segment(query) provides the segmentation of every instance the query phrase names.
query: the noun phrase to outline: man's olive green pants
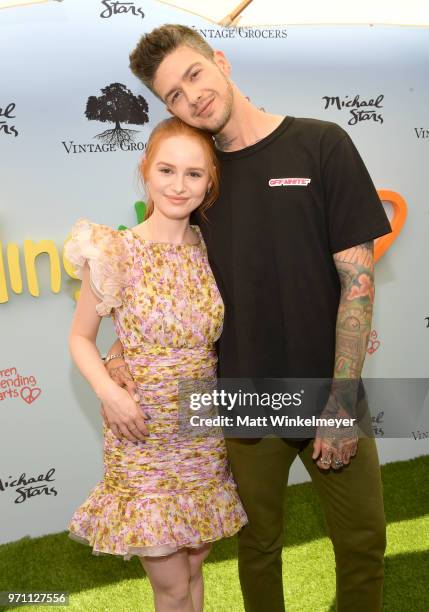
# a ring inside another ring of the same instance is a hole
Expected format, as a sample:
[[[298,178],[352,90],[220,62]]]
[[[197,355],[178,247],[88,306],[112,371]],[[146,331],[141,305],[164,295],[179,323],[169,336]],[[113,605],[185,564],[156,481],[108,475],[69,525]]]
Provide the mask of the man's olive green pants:
[[[359,440],[357,453],[348,465],[338,471],[319,469],[312,457],[313,441],[295,441],[272,437],[256,440],[226,439],[228,453],[238,492],[250,521],[238,534],[238,552],[239,574],[246,612],[281,612],[285,610],[282,579],[282,549],[284,541],[284,505],[287,494],[287,481],[290,467],[297,454],[303,462],[319,495],[334,549],[336,564],[336,608],[338,612],[377,612],[382,610],[382,595],[384,572],[385,522],[380,471],[376,446],[373,438],[363,438]],[[305,522],[305,507],[301,519]]]

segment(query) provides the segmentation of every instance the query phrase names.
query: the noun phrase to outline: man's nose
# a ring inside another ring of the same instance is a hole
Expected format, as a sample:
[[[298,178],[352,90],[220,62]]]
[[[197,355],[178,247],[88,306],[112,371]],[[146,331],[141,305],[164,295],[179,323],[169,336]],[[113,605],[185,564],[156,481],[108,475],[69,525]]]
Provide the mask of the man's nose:
[[[197,106],[200,102],[202,96],[200,90],[195,87],[191,86],[193,85],[188,85],[188,86],[185,93],[188,100],[189,104],[193,106]]]

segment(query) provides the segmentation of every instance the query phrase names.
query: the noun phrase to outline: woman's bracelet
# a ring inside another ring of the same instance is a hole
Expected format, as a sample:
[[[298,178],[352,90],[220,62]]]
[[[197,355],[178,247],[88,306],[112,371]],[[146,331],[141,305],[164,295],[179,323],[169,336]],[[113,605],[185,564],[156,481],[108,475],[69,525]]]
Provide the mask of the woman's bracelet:
[[[108,355],[104,360],[104,365],[105,365],[110,361],[113,359],[121,357],[122,359],[123,357],[123,353],[116,353],[114,354]]]

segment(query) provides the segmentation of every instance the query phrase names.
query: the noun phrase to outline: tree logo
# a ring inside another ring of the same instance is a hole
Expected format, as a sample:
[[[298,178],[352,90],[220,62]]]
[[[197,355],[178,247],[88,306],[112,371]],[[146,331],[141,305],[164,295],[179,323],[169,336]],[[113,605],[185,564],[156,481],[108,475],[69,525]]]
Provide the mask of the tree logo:
[[[106,144],[121,147],[129,143],[134,142],[136,134],[139,130],[126,129],[120,125],[123,124],[143,125],[149,121],[148,108],[148,103],[142,95],[135,96],[126,86],[120,83],[112,83],[101,90],[102,96],[89,96],[87,103],[85,113],[86,119],[112,123],[114,124],[113,129],[108,129],[94,137]]]

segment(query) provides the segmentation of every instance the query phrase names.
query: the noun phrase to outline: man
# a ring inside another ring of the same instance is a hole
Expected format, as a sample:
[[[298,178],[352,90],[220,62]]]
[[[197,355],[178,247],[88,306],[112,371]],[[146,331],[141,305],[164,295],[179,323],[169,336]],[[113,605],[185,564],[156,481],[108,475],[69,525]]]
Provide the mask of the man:
[[[130,56],[132,72],[164,102],[168,111],[190,124],[213,133],[221,162],[221,197],[207,213],[208,222],[200,221],[214,274],[225,303],[224,331],[219,342],[219,376],[230,378],[309,378],[332,379],[332,390],[321,416],[343,416],[353,410],[358,398],[358,389],[371,323],[374,289],[373,239],[392,231],[366,168],[347,133],[334,123],[268,114],[253,106],[230,78],[231,67],[222,51],[213,51],[203,38],[192,29],[179,25],[165,25],[142,37]],[[250,522],[239,534],[239,572],[246,612],[280,612],[285,609],[282,583],[283,507],[289,469],[297,454],[301,458],[320,496],[336,558],[337,588],[337,611],[346,612],[378,611],[382,609],[383,560],[385,547],[385,524],[377,449],[373,438],[358,439],[355,427],[335,431],[319,428],[313,439],[287,439],[269,436],[254,440],[228,439],[227,446],[234,477]],[[135,388],[120,356],[109,361],[111,376],[134,393]],[[109,353],[116,355],[121,345],[115,344]]]

